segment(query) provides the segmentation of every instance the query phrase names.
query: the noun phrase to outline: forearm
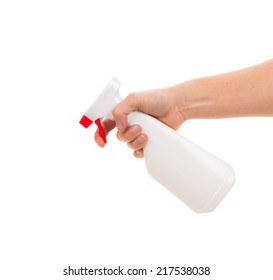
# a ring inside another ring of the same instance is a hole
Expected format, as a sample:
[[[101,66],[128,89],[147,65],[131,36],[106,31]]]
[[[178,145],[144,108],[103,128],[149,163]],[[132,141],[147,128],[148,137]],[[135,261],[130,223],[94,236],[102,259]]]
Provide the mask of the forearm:
[[[239,116],[273,116],[273,60],[245,69],[220,75],[202,78],[186,82],[176,86],[177,94],[177,100],[181,112],[185,119],[204,118],[241,117]]]

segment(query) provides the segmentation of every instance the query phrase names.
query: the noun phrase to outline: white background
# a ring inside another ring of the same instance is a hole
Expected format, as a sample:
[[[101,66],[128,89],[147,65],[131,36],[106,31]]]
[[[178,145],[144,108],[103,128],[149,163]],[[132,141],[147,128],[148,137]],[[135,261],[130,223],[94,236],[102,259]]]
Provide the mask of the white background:
[[[144,161],[135,159],[131,151],[112,134],[106,147],[101,150],[93,141],[94,126],[86,130],[78,124],[79,119],[113,75],[122,81],[121,93],[123,97],[132,91],[168,86],[190,79],[240,69],[272,58],[273,45],[272,32],[273,22],[271,1],[216,1],[211,0],[175,1],[68,1],[23,1],[1,0],[0,7],[0,186],[0,279],[112,279],[112,277],[70,277],[61,275],[67,266],[97,268],[121,266],[125,268],[146,268],[155,272],[145,279],[160,279],[155,274],[156,266],[210,266],[212,275],[205,277],[189,277],[186,279],[272,279],[272,255],[273,247],[272,212],[273,120],[269,118],[250,118],[215,120],[197,120],[186,122],[180,130],[181,134],[231,164],[236,172],[236,185],[215,211],[209,214],[199,215],[193,212],[149,176],[146,172]],[[179,279],[179,276],[170,276],[163,279]],[[139,276],[123,279],[143,279]]]

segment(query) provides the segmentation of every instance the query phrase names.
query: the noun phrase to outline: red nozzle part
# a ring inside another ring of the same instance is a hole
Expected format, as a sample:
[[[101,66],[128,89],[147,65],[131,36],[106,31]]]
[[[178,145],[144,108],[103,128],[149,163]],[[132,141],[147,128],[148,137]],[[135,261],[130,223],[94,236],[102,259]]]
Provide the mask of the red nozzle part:
[[[86,128],[88,128],[93,122],[93,121],[84,115],[83,115],[79,123]]]
[[[105,132],[101,124],[101,121],[99,117],[96,121],[95,119],[95,124],[97,125],[99,132],[99,134],[103,140],[105,144],[107,143],[106,136]],[[83,115],[83,116],[80,121],[79,123],[86,128],[88,128],[93,122],[92,120],[87,117],[88,116]]]
[[[103,140],[106,145],[107,142],[105,132],[101,124],[101,121],[99,117],[96,121],[95,119],[96,126],[97,125],[99,130],[99,134]]]

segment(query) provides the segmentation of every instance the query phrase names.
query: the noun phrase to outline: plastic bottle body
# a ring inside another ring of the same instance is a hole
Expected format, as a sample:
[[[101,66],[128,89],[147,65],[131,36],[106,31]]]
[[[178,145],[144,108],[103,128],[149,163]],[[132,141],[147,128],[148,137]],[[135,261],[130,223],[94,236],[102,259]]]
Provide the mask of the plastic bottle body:
[[[132,112],[128,117],[129,124],[139,124],[142,128],[149,136],[149,140],[144,150],[144,156],[147,169],[149,173],[152,177],[176,196],[197,213],[203,213],[212,211],[220,202],[232,187],[235,181],[234,173],[232,167],[223,161],[194,144],[179,134],[174,130],[152,117],[139,112]]]
[[[144,157],[148,172],[153,178],[165,187],[193,210],[198,213],[210,212],[218,205],[233,185],[235,181],[234,173],[231,166],[194,144],[160,121],[148,115],[138,112],[131,112],[128,117],[129,124],[139,124],[149,137],[149,140],[144,150]],[[94,121],[97,124],[102,137],[106,137],[100,122],[101,118],[113,118],[112,111],[117,104],[123,100],[119,93],[120,81],[114,77],[102,92],[96,99],[83,116],[80,122],[85,128],[89,127]]]

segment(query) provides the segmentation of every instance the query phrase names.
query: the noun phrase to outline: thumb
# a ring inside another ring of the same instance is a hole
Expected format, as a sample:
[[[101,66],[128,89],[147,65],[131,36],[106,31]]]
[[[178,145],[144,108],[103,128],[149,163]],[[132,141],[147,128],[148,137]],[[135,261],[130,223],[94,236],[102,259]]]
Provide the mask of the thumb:
[[[112,114],[114,118],[117,128],[120,131],[124,131],[128,125],[128,115],[133,111],[139,111],[140,109],[141,104],[140,102],[139,95],[134,93],[131,93],[121,102],[113,109]]]

